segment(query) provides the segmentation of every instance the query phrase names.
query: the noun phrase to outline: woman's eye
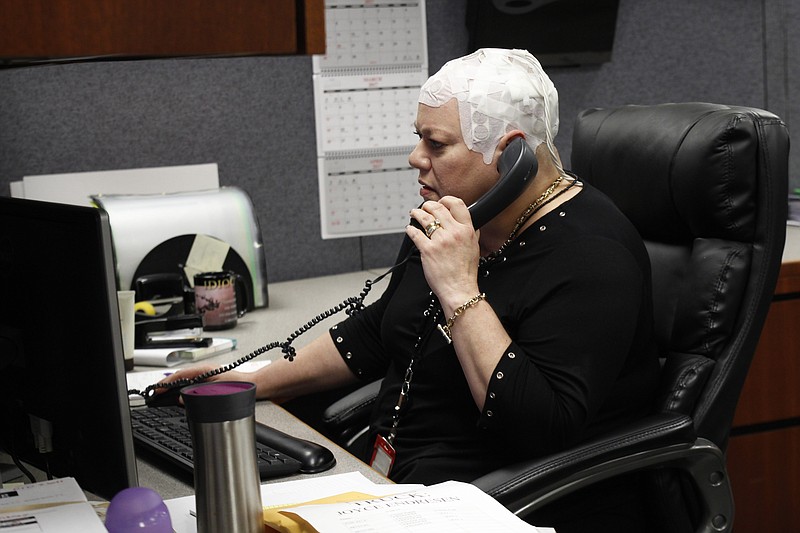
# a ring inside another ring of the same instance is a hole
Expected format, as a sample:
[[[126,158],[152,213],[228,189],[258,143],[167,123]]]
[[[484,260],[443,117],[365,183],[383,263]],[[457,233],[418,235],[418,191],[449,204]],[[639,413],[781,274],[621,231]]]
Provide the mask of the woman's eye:
[[[444,143],[436,141],[430,138],[425,138],[422,133],[417,130],[414,130],[414,134],[421,140],[425,140],[426,143],[432,148],[437,150],[443,147]]]

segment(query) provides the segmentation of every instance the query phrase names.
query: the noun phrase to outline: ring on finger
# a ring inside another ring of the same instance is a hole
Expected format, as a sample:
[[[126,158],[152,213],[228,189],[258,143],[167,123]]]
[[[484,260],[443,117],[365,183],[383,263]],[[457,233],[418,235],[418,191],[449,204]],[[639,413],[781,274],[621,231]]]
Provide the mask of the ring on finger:
[[[434,221],[429,224],[425,227],[425,232],[426,236],[430,239],[432,235],[435,231],[441,227],[441,223],[439,219],[435,219]]]

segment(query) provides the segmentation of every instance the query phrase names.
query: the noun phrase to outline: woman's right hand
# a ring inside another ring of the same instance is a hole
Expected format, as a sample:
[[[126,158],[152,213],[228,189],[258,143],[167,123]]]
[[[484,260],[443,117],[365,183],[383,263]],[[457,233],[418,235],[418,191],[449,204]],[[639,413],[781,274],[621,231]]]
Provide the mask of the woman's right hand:
[[[190,379],[196,378],[198,376],[214,370],[216,366],[205,364],[200,364],[198,365],[192,366],[179,369],[173,372],[159,383],[172,383],[179,380]],[[205,381],[218,381],[222,375],[227,375],[230,373],[227,373],[216,376],[212,376]],[[158,389],[162,391],[165,389]]]
[[[184,386],[177,387],[156,387],[151,391],[151,395],[146,397],[146,403],[151,406],[172,405],[176,404],[183,405],[179,392]],[[187,380],[191,380],[215,370],[216,366],[204,364],[178,369],[157,384],[166,385],[180,381]],[[246,375],[240,372],[229,372],[213,375],[199,382],[226,381],[249,381]]]
[[[161,384],[167,384],[182,380],[191,380],[215,370],[217,366],[206,364],[200,364],[193,366],[187,367],[177,370],[158,383]],[[203,380],[202,382],[222,381],[248,381],[246,374],[234,371],[230,371],[219,374],[213,375]],[[171,389],[161,387],[157,387],[154,391],[155,395],[162,394]]]
[[[174,372],[162,382],[169,383],[179,380],[188,379],[192,379],[212,371],[220,367],[207,364],[198,364],[198,365],[182,368]],[[202,381],[252,381],[252,374],[233,370],[214,375],[207,378]]]

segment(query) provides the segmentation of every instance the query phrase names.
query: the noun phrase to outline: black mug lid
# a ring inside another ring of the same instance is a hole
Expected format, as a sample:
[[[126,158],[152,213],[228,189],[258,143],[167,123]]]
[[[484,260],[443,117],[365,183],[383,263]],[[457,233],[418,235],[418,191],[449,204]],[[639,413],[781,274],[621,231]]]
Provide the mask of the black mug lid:
[[[183,388],[180,393],[186,408],[187,420],[194,422],[207,423],[231,421],[245,418],[253,415],[255,408],[256,385],[248,382],[210,382],[193,385]]]

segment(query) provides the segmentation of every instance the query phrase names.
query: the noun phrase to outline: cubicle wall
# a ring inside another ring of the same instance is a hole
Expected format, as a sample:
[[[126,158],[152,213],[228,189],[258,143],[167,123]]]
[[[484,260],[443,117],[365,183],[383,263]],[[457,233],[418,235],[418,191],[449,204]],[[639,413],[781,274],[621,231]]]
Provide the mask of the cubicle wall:
[[[8,195],[8,183],[26,175],[217,162],[222,184],[244,188],[253,198],[262,228],[271,282],[385,266],[392,262],[402,235],[321,240],[310,56],[121,61],[105,61],[0,69],[0,194]],[[692,1],[620,0],[612,61],[603,65],[547,69],[560,91],[562,128],[556,142],[566,163],[569,159],[573,119],[585,107],[673,101],[707,101],[768,108],[790,122],[800,119],[799,102],[786,96],[798,90],[800,3],[795,0],[730,1],[724,0]],[[463,0],[427,0],[429,66],[433,72],[447,60],[468,52]],[[800,186],[800,153],[792,152],[793,186]],[[570,39],[570,27],[563,28],[564,39]]]

